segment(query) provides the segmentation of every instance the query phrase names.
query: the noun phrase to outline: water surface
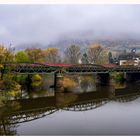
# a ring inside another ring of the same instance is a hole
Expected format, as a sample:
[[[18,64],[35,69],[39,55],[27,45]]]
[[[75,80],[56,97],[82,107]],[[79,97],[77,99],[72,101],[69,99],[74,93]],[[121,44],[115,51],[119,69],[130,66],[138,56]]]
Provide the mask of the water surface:
[[[38,97],[36,93],[32,94],[27,98],[16,99],[8,102],[6,106],[0,109],[0,135],[46,135],[44,136],[51,135],[140,135],[140,118],[139,120],[140,112],[140,86],[135,84],[136,85],[122,86],[116,89],[114,86],[104,87],[93,87],[87,86],[87,88],[84,88],[84,91],[80,90],[82,92],[77,92],[79,87],[73,92],[61,93],[55,93],[52,89],[50,90],[45,89],[45,96],[40,96],[44,93],[38,93]]]

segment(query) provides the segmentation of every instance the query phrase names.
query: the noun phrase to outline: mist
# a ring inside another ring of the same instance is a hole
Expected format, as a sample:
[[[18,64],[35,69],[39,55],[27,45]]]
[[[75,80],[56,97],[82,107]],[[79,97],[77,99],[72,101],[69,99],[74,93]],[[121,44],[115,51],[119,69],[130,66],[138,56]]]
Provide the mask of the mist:
[[[139,29],[140,21],[140,5],[111,5],[82,5],[77,5],[0,5],[0,43],[5,44],[12,44],[16,45],[22,43],[30,43],[35,42],[43,44],[48,44],[52,42],[64,39],[112,39],[119,38],[117,39],[130,38],[134,38],[138,39],[140,34],[140,27]]]

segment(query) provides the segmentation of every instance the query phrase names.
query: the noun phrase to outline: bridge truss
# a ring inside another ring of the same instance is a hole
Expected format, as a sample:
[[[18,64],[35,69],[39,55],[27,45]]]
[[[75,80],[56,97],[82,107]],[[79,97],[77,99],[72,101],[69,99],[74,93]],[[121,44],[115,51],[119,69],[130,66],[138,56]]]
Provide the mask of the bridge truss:
[[[4,71],[5,73],[9,73],[26,74],[34,74],[38,73],[43,74],[60,73],[78,74],[102,73],[117,72],[137,73],[140,73],[140,67],[133,66],[121,67],[122,66],[107,67],[102,65],[90,64],[79,64],[75,65],[53,64],[49,64],[31,63],[5,63],[7,64],[3,64],[5,68]]]
[[[6,125],[12,125],[27,122],[35,120],[43,117],[48,116],[56,112],[60,109],[54,106],[55,107],[47,107],[34,109],[22,111],[15,111],[11,113],[6,114],[8,113],[2,115],[0,119],[0,126],[4,124],[3,123]],[[111,100],[107,98],[96,99],[92,100],[79,102],[75,103],[73,103],[64,107],[62,107],[61,110],[70,111],[78,112],[82,111],[86,111],[95,109],[104,105],[111,101],[119,102],[123,103],[128,102],[135,100],[140,97],[140,94],[138,93],[137,93],[133,95],[122,95],[118,96]]]
[[[43,117],[48,116],[56,112],[57,110],[57,109],[53,107],[51,108],[45,107],[47,108],[42,108],[29,110],[16,112],[11,113],[5,116],[2,116],[4,117],[0,119],[1,120],[11,120],[10,122],[8,121],[7,124],[10,125],[21,123],[32,121]],[[6,121],[5,122],[6,125]],[[1,126],[1,122],[0,124]]]

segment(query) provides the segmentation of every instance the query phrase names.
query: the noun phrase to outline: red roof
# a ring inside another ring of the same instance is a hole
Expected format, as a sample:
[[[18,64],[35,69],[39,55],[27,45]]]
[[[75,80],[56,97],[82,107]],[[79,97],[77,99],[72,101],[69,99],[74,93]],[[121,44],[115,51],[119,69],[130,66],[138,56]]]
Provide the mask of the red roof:
[[[107,68],[114,68],[118,66],[114,64],[103,64],[102,66],[106,67]]]
[[[64,67],[69,67],[73,65],[71,64],[47,64],[45,65],[51,66]]]
[[[70,64],[54,64],[48,63],[45,65],[49,66],[53,66],[56,67],[54,66],[59,67],[72,67],[74,65]],[[118,66],[114,64],[104,64],[100,66],[102,66],[108,68],[114,68]],[[78,66],[79,66],[79,65],[78,64]]]

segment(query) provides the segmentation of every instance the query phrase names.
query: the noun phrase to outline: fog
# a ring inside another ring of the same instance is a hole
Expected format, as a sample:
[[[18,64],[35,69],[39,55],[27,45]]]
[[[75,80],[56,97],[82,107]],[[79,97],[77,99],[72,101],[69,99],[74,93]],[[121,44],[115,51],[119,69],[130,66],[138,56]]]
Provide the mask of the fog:
[[[140,35],[140,27],[139,29],[140,21],[140,5],[0,5],[0,43],[8,44],[12,44],[16,45],[22,43],[35,42],[39,43],[48,44],[55,41],[63,39],[67,39],[71,38],[76,39],[82,39],[86,38],[95,39],[106,39],[121,38],[125,38],[129,37],[136,38]]]

